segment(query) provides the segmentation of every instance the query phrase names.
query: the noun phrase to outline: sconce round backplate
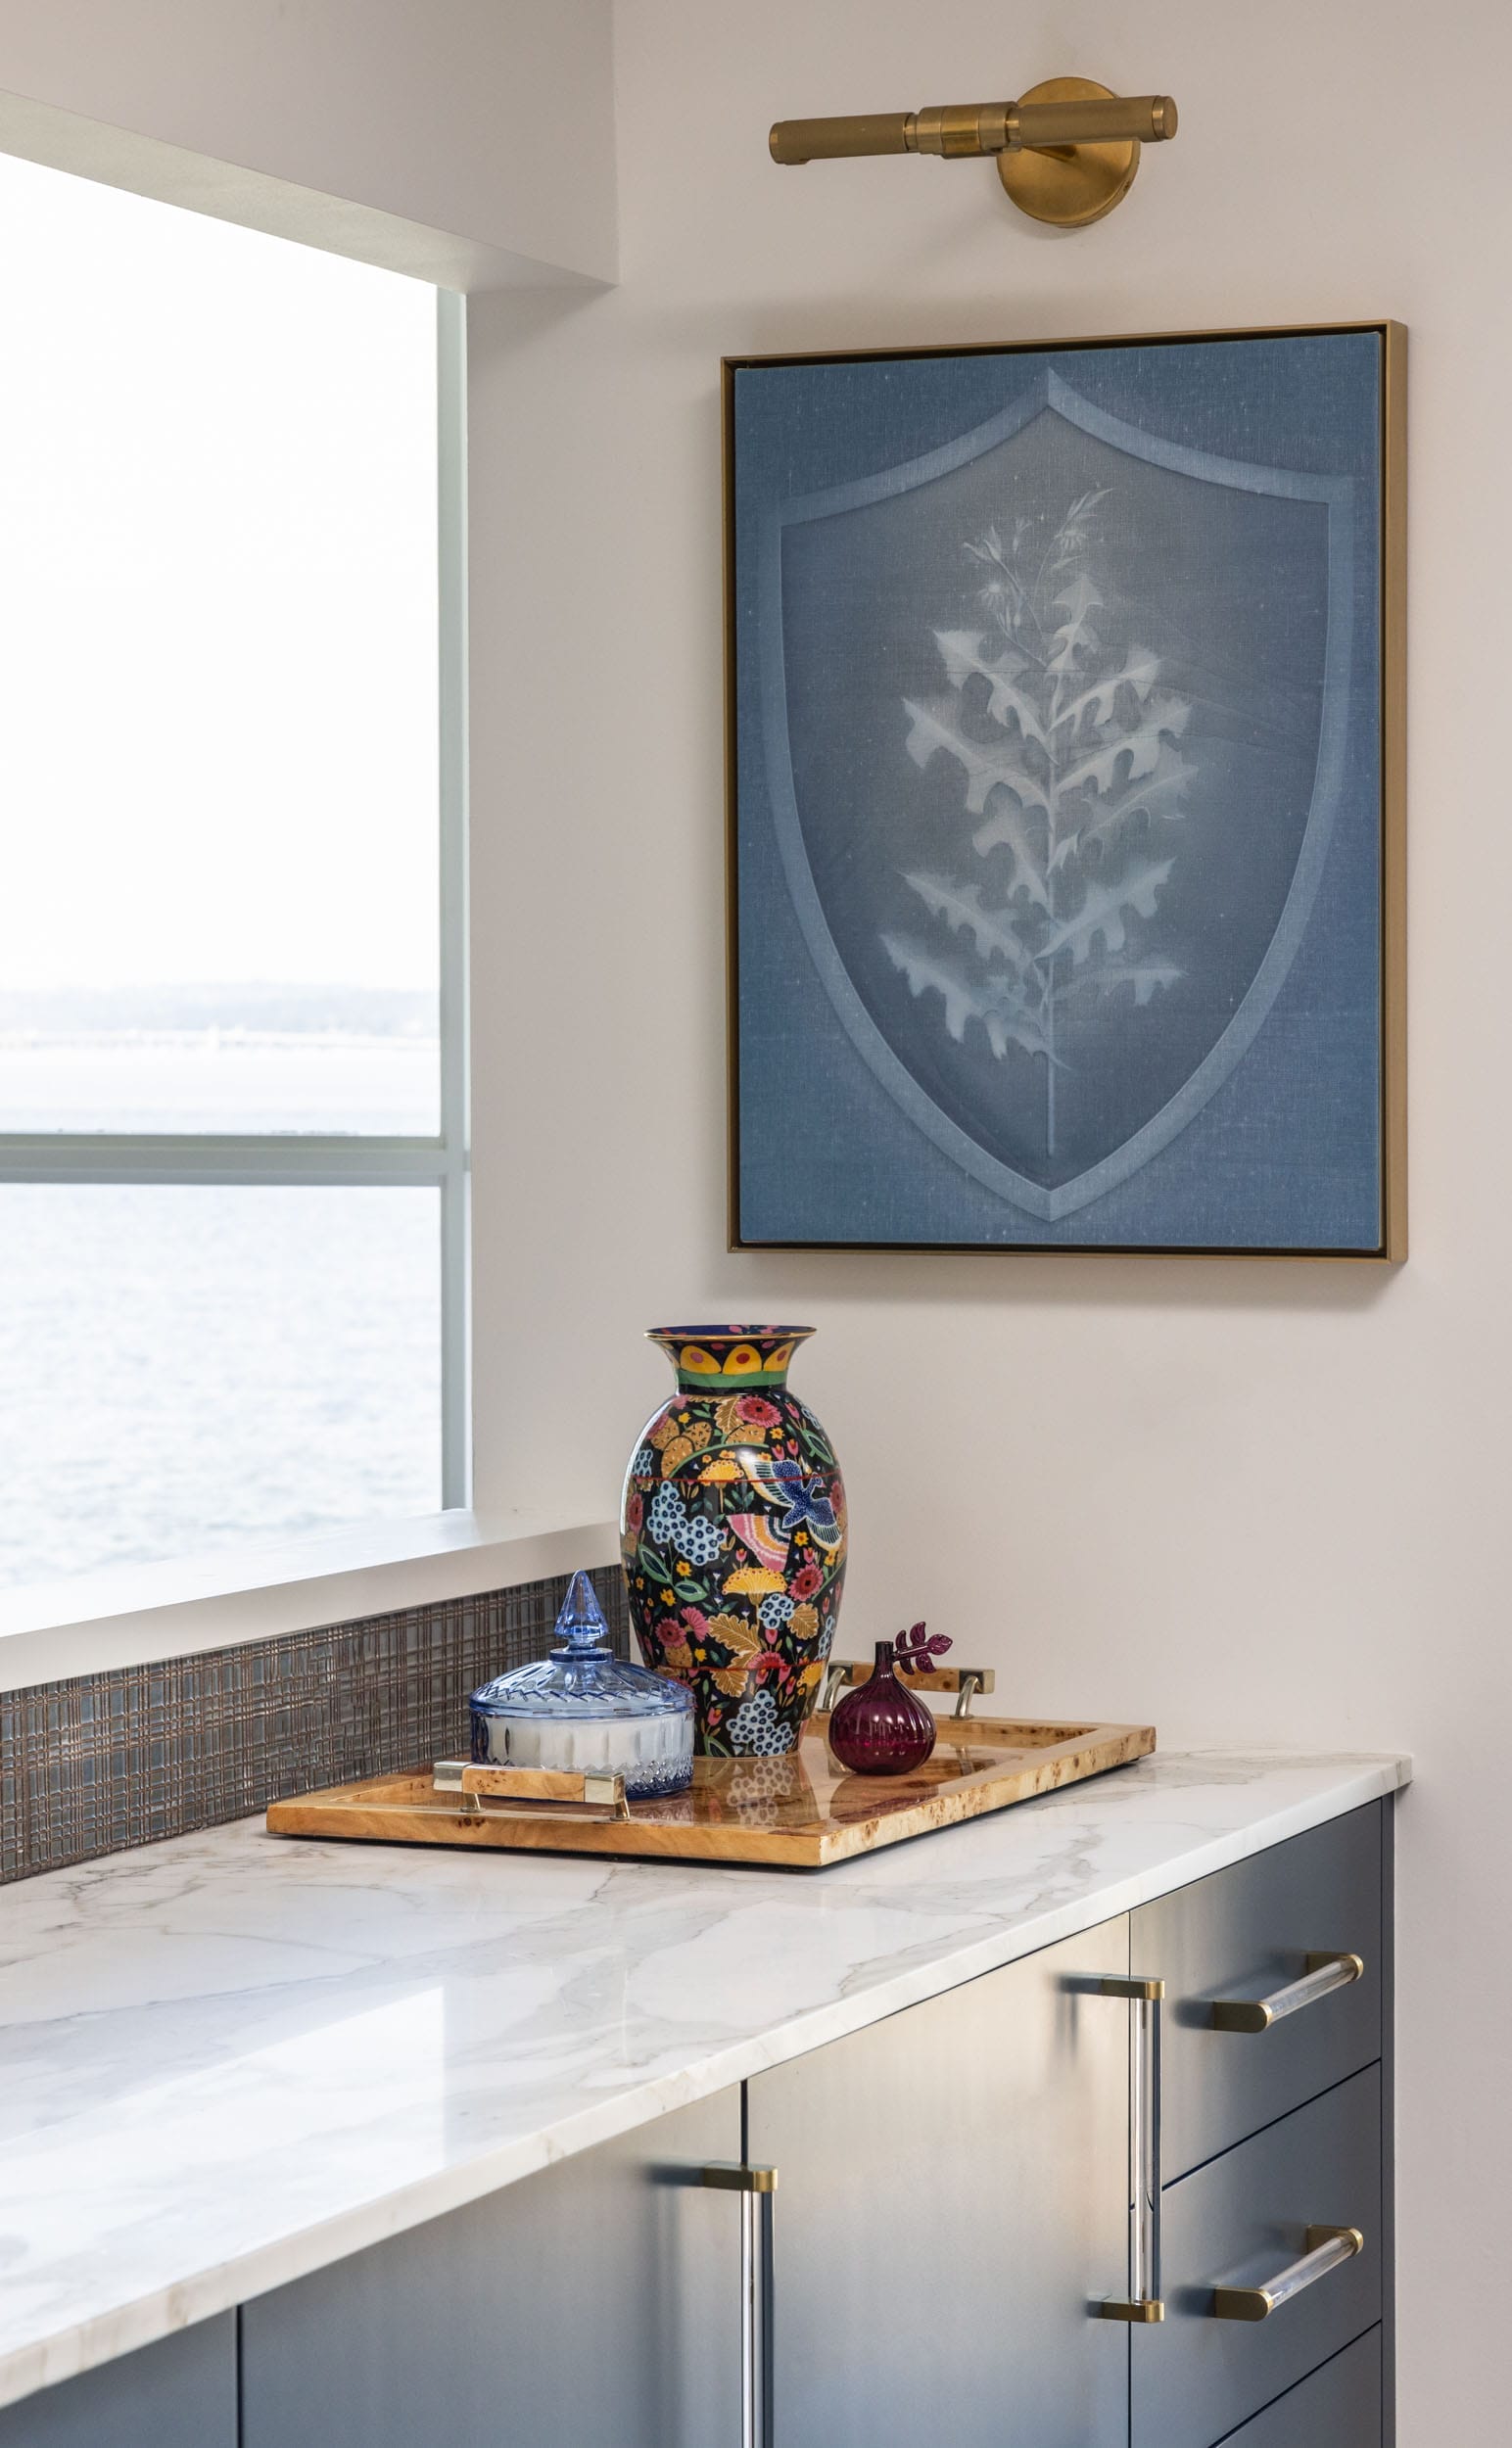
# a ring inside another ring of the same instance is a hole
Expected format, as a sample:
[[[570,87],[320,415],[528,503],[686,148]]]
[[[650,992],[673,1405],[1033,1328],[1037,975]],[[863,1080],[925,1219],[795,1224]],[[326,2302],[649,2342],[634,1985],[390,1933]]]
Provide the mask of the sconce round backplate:
[[[996,155],[999,176],[1011,200],[1027,215],[1062,228],[1085,226],[1110,212],[1127,193],[1138,170],[1141,147],[1135,140],[1042,149],[1025,148]],[[1058,77],[1037,84],[1018,97],[1024,103],[1112,99],[1110,88],[1080,77]]]

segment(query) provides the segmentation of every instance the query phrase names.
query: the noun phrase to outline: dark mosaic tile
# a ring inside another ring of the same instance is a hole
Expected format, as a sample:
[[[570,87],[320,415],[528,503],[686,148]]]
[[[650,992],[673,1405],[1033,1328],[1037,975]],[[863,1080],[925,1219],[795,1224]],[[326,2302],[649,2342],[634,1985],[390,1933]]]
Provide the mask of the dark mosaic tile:
[[[186,1658],[35,1686],[0,1697],[0,1883],[252,1813],[273,1799],[364,1775],[402,1769],[466,1748],[466,1693],[492,1675],[546,1652],[567,1582],[564,1577]],[[607,1569],[593,1576],[616,1647],[629,1654],[628,1608],[622,1575]]]

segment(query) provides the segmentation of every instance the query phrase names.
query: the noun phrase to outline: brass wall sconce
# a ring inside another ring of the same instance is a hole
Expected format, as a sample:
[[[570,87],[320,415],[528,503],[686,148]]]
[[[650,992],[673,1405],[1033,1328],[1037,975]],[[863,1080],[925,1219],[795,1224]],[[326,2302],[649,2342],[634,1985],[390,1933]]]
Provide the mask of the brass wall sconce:
[[[1169,141],[1177,130],[1176,103],[1168,96],[1118,97],[1089,79],[1062,76],[1034,85],[1018,101],[930,108],[923,111],[777,122],[769,134],[772,158],[780,165],[802,165],[814,160],[913,153],[951,158],[993,156],[1005,190],[1021,212],[1060,227],[1082,227],[1110,212],[1128,192],[1138,168],[1142,143]]]

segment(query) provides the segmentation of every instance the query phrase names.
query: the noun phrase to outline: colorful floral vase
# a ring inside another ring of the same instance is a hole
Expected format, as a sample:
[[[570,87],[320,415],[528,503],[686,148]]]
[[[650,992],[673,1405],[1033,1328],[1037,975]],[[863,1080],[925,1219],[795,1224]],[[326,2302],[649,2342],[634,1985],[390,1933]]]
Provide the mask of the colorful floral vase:
[[[815,1331],[805,1327],[705,1326],[649,1330],[676,1367],[677,1390],[647,1423],[629,1465],[622,1508],[622,1552],[636,1628],[645,1665],[688,1684],[695,1699],[695,1749],[716,1757],[776,1756],[793,1751],[812,1708],[833,1637],[845,1570],[845,1492],[832,1449],[817,1419],[787,1389],[786,1373],[795,1345]]]

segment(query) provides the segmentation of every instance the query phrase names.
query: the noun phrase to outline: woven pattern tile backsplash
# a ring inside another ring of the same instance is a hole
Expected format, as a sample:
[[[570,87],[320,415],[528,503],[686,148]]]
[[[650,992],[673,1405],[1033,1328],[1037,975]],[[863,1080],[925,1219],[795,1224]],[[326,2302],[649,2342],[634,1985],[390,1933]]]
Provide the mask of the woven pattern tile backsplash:
[[[490,1676],[547,1650],[567,1580],[553,1579],[150,1665],[54,1682],[0,1695],[0,1883],[249,1814],[277,1798],[466,1751],[466,1694]],[[593,1577],[616,1647],[628,1655],[628,1611],[621,1573],[607,1569]]]

